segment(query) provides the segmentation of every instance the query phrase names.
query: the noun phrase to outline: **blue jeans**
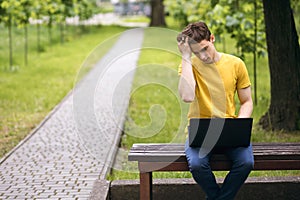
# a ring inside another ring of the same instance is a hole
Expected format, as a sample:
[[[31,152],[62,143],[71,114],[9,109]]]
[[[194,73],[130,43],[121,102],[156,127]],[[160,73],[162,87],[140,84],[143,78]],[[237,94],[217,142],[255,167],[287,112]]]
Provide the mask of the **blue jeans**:
[[[232,167],[230,171],[227,175],[221,187],[217,184],[214,175],[211,170],[209,161],[212,154],[211,152],[203,158],[199,158],[199,152],[200,148],[194,148],[189,146],[188,139],[185,145],[185,151],[189,167],[195,181],[199,184],[206,194],[208,200],[233,200],[236,195],[238,191],[245,181],[253,168],[254,162],[252,147],[252,144],[248,147],[228,148],[224,149],[224,153],[232,162]]]

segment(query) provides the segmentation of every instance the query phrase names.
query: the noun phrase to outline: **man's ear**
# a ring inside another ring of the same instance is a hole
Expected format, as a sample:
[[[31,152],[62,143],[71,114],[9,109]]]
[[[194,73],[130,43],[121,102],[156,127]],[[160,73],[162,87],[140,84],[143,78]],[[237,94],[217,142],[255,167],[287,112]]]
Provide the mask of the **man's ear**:
[[[211,33],[210,40],[213,44],[215,41],[215,36],[212,34]]]

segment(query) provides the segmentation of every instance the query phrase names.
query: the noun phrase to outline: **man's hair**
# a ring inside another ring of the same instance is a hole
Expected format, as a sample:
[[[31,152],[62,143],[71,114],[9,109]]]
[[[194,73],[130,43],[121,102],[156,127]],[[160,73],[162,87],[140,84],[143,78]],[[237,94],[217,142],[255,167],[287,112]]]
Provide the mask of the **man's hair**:
[[[187,36],[189,38],[188,41],[189,44],[194,43],[198,43],[202,41],[202,40],[206,40],[209,41],[210,39],[211,33],[207,26],[204,22],[194,22],[196,23],[192,23],[185,27],[181,33],[177,36],[177,40],[178,42],[182,40],[184,37],[184,40]]]

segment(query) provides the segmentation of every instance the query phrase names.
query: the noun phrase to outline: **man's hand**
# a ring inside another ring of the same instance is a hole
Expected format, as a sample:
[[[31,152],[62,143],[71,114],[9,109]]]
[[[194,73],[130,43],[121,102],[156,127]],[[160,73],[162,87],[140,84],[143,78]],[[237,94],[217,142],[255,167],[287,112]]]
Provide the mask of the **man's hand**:
[[[188,37],[184,35],[183,36],[182,34],[177,37],[178,47],[179,51],[181,52],[182,56],[184,59],[188,59],[192,56],[192,52],[190,47],[188,43]]]

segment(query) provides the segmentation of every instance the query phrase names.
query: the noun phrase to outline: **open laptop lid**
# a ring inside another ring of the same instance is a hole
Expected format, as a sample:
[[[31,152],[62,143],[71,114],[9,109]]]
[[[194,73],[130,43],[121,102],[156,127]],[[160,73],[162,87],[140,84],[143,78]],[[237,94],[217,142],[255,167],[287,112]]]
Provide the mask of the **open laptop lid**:
[[[207,149],[211,149],[215,147],[230,147],[249,146],[251,138],[251,135],[253,119],[251,118],[192,118],[190,120],[190,124],[188,128],[189,134],[189,145],[193,147],[202,147]]]

